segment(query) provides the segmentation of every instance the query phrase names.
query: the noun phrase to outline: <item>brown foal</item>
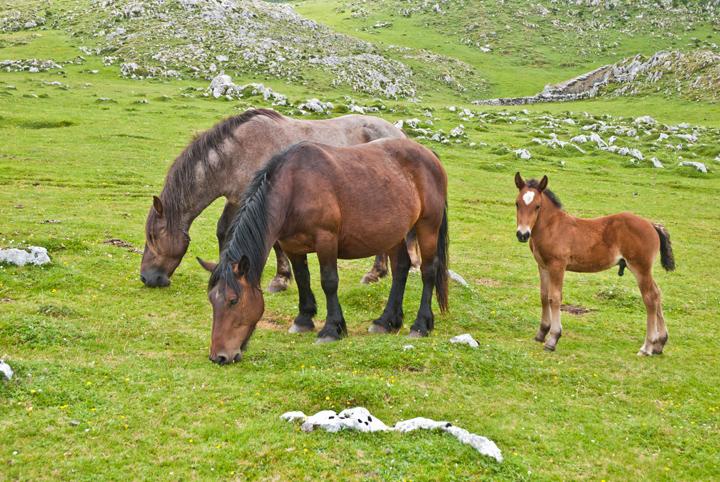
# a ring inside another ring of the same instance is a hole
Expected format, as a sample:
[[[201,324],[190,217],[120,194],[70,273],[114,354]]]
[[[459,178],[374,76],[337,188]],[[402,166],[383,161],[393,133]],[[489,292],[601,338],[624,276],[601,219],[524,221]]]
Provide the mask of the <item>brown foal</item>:
[[[548,179],[545,175],[541,181],[531,180],[525,182],[518,171],[515,176],[515,183],[519,191],[516,201],[517,215],[517,237],[520,242],[528,242],[538,266],[541,284],[542,318],[535,340],[545,343],[545,349],[554,351],[562,332],[560,312],[564,274],[566,270],[577,272],[599,272],[617,265],[621,277],[626,267],[635,275],[647,312],[647,328],[645,341],[637,355],[650,355],[662,353],[668,335],[662,311],[660,290],[653,279],[652,272],[653,262],[659,250],[661,255],[661,264],[666,271],[674,271],[675,265],[669,233],[663,226],[627,212],[593,219],[577,218],[565,212],[556,196],[547,187]]]

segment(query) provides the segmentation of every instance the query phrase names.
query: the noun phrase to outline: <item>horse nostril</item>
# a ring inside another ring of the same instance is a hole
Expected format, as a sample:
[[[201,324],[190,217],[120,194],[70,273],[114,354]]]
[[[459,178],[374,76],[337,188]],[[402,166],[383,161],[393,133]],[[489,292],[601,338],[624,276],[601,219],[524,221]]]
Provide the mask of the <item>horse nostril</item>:
[[[146,278],[144,277],[146,276],[141,275],[140,278],[142,283],[146,284],[147,282]]]
[[[226,356],[222,355],[218,355],[215,361],[219,364],[222,365],[226,364],[228,360]]]
[[[235,362],[239,362],[241,360],[242,356],[242,354],[240,353],[238,353],[234,356],[233,361]]]

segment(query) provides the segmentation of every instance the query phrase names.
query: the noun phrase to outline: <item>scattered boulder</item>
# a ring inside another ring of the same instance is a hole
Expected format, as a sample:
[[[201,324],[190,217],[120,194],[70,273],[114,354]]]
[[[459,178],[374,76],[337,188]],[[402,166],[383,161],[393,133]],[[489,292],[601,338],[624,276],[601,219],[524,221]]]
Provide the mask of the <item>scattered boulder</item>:
[[[13,264],[19,266],[23,266],[27,264],[38,265],[38,266],[50,263],[51,262],[46,248],[34,246],[29,246],[27,250],[13,248],[5,249],[0,249],[0,263],[4,263]]]
[[[449,341],[453,344],[464,344],[469,346],[472,348],[478,348],[479,346],[478,342],[469,334],[464,334],[453,337]]]

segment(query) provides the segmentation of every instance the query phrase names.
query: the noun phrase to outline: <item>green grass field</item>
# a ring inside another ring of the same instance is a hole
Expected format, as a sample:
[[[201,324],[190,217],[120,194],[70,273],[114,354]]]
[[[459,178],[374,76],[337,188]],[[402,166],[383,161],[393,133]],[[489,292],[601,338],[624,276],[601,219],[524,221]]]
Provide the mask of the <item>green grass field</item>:
[[[95,56],[84,64],[66,66],[64,73],[0,73],[0,247],[36,245],[47,247],[54,263],[46,267],[0,267],[0,356],[17,371],[11,382],[0,382],[0,480],[195,479],[324,479],[419,480],[468,479],[715,480],[720,478],[720,376],[718,372],[720,291],[718,241],[720,181],[712,160],[720,151],[716,136],[692,152],[712,170],[706,176],[672,165],[662,170],[632,165],[618,156],[593,152],[583,155],[537,148],[531,161],[519,161],[509,150],[527,146],[534,134],[521,124],[466,124],[468,139],[488,146],[430,144],[445,162],[450,184],[451,268],[466,277],[471,286],[451,285],[450,313],[437,317],[435,333],[404,352],[407,329],[419,304],[420,276],[411,276],[405,300],[406,327],[399,336],[369,336],[366,327],[383,309],[391,281],[365,287],[358,282],[371,260],[340,261],[340,299],[352,335],[337,344],[315,345],[313,335],[292,336],[285,332],[296,312],[297,290],[266,296],[265,316],[242,363],[221,368],[208,362],[211,311],[205,291],[207,276],[193,257],[218,258],[214,227],[222,206],[218,200],[192,225],[190,250],[167,289],[145,289],[139,281],[140,255],[103,242],[116,237],[143,249],[145,216],[172,160],[196,132],[252,104],[203,98],[187,87],[206,87],[206,82],[125,80]],[[679,269],[669,274],[656,267],[670,338],[664,355],[645,359],[635,355],[644,338],[645,311],[632,276],[618,277],[615,270],[593,275],[567,274],[563,301],[593,310],[582,316],[563,314],[564,333],[556,352],[548,353],[532,340],[541,314],[536,266],[527,247],[515,241],[514,174],[519,169],[527,177],[549,175],[551,187],[574,215],[593,216],[627,210],[665,224],[671,233]],[[496,441],[506,459],[500,465],[442,433],[382,434],[305,432],[278,418],[286,410],[340,409],[363,405],[388,424],[416,416],[447,420]],[[527,107],[536,124],[541,114],[570,115],[652,116],[664,123],[686,122],[709,128],[720,127],[719,106],[658,97],[643,97]],[[64,60],[77,56],[77,39],[52,30],[1,35],[0,59],[37,57]],[[436,125],[447,131],[459,123],[444,107],[465,104],[440,91],[421,106],[392,101],[381,115],[391,120],[421,116],[423,106],[435,108]],[[302,86],[268,82],[296,100],[319,96],[313,83]],[[448,338],[467,331],[481,343],[478,350],[449,344]],[[502,95],[532,93],[546,81],[539,82],[494,91]],[[317,260],[310,258],[314,291],[321,295]],[[310,3],[299,10],[310,16],[321,9]],[[274,263],[271,257],[263,282],[268,283]],[[340,89],[326,94],[339,98],[349,93]],[[324,298],[318,295],[320,317],[324,316]],[[67,87],[44,84],[57,79]],[[319,20],[331,21],[327,10]]]

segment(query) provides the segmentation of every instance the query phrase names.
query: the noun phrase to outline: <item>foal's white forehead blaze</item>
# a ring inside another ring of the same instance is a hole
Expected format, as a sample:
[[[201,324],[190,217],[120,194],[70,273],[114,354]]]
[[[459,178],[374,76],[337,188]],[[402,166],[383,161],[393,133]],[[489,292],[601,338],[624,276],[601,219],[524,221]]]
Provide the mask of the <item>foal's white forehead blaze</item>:
[[[533,200],[535,196],[535,192],[533,191],[527,191],[523,196],[522,198],[526,205],[529,205]]]

